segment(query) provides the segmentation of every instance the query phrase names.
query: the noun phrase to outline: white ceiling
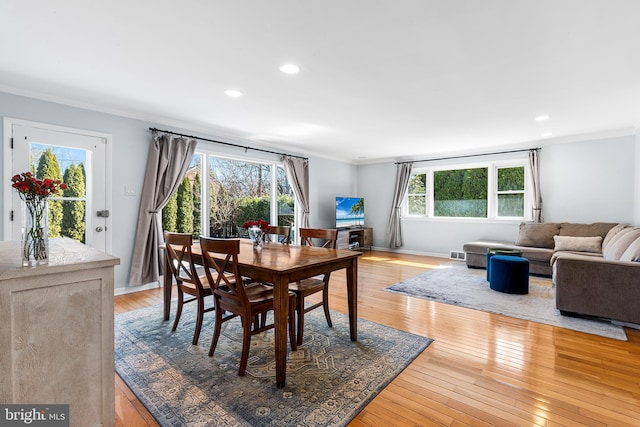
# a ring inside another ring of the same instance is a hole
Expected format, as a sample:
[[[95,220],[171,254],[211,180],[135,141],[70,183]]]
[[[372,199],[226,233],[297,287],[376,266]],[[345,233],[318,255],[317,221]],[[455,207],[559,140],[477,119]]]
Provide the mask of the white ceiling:
[[[640,0],[255,0],[235,1],[181,0],[125,0],[97,1],[75,0],[0,0],[0,90],[86,107],[212,134],[229,141],[253,142],[308,155],[320,155],[356,163],[430,157],[446,154],[545,145],[541,133],[552,132],[552,138],[611,132],[632,133],[640,123]],[[292,76],[281,73],[278,66],[290,62],[300,65],[301,73]],[[242,98],[230,98],[222,93],[231,88],[244,92]],[[545,113],[552,118],[542,123],[533,119]]]

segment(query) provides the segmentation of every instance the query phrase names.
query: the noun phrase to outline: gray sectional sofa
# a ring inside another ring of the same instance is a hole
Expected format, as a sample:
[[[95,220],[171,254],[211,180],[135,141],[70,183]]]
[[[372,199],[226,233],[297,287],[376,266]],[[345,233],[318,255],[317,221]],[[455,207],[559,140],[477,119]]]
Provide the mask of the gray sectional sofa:
[[[466,243],[462,248],[466,253],[466,265],[471,268],[486,268],[486,253],[488,248],[499,248],[518,249],[530,263],[530,273],[539,275],[552,276],[556,291],[556,306],[564,315],[582,315],[598,317],[636,324],[640,324],[640,228],[613,223],[579,224],[575,223],[521,223],[517,242],[509,242],[485,240]]]

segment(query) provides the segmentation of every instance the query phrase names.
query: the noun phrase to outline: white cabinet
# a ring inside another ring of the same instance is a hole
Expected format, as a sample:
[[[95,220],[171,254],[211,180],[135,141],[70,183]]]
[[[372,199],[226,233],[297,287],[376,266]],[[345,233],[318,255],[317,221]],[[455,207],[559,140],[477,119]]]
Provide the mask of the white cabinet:
[[[20,404],[69,404],[70,426],[115,426],[114,398],[114,349],[113,312],[114,266],[119,264],[119,259],[70,239],[50,239],[50,264],[36,267],[21,267],[19,242],[0,242],[0,372],[0,402]]]

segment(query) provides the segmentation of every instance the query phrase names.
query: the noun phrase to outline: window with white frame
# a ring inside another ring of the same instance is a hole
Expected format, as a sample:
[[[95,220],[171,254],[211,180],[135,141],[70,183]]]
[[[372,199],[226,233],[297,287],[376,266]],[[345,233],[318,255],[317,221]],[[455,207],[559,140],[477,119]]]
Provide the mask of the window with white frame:
[[[264,220],[272,224],[291,226],[293,231],[295,212],[295,197],[292,189],[288,184],[283,165],[278,162],[241,159],[220,156],[198,151],[193,157],[180,187],[163,210],[163,230],[191,233],[197,238],[200,234],[217,237],[238,237],[247,232],[241,226],[246,221]]]
[[[410,179],[404,206],[405,216],[412,217],[442,218],[520,219],[528,219],[526,213],[531,211],[527,203],[526,191],[528,184],[527,173],[528,163],[523,159],[506,162],[488,162],[480,164],[438,167],[415,168]]]

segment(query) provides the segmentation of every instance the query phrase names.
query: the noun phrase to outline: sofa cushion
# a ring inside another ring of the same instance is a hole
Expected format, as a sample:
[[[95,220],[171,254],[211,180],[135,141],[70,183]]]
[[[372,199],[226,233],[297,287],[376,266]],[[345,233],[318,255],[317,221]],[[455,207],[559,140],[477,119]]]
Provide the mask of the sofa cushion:
[[[620,261],[640,262],[640,236],[631,243],[623,254],[620,258]]]
[[[516,242],[517,246],[535,247],[553,249],[555,245],[553,238],[553,236],[559,234],[560,224],[558,223],[521,223],[520,225],[518,238]]]
[[[559,235],[564,236],[577,236],[581,237],[600,236],[603,240],[608,232],[618,224],[616,223],[610,223],[599,222],[588,224],[572,223],[561,223]]]
[[[575,236],[564,236],[558,235],[554,237],[555,244],[554,251],[566,251],[587,252],[600,253],[602,250],[602,237],[600,236],[581,237]]]
[[[611,239],[621,231],[626,228],[626,224],[617,224],[617,225],[610,229],[608,233],[606,235],[602,243],[602,248],[604,252],[605,249],[608,245]]]
[[[603,254],[604,259],[614,261],[620,260],[621,257],[631,244],[634,241],[640,236],[640,228],[636,227],[626,227],[613,237],[609,242]]]
[[[463,251],[467,253],[471,253],[486,254],[488,248],[502,248],[509,249],[514,247],[514,244],[509,242],[494,241],[490,241],[480,241],[468,242],[463,245]]]

